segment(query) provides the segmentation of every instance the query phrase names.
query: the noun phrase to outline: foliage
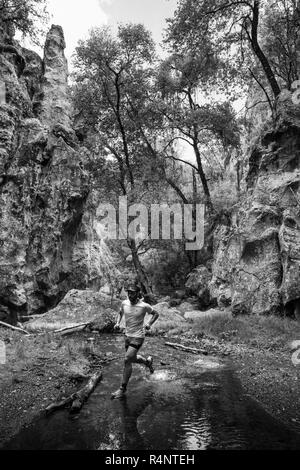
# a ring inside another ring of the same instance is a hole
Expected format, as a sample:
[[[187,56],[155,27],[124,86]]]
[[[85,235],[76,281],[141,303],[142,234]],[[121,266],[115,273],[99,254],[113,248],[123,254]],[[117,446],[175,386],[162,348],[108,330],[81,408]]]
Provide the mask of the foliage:
[[[298,0],[278,0],[267,2],[265,7],[264,22],[264,37],[263,42],[266,53],[270,59],[272,67],[282,86],[286,87],[290,90],[293,82],[299,78],[300,65],[299,60],[300,34],[300,6]]]
[[[126,194],[134,189],[142,173],[141,160],[148,164],[147,151],[143,139],[140,119],[147,126],[148,122],[152,117],[147,101],[147,91],[151,85],[152,72],[150,66],[154,60],[154,44],[148,31],[141,25],[127,25],[119,27],[117,38],[113,37],[109,28],[94,29],[87,41],[81,41],[77,49],[74,97],[77,108],[88,129],[97,135],[97,145],[101,156],[107,163],[111,171],[115,172],[121,193]],[[140,114],[136,114],[135,110],[140,110]]]
[[[159,108],[171,132],[170,139],[166,147],[177,141],[183,141],[192,147],[195,156],[196,164],[193,166],[201,181],[207,204],[211,206],[211,199],[204,161],[201,151],[212,140],[221,145],[227,154],[240,145],[239,138],[239,130],[233,109],[229,101],[218,102],[211,99],[207,102],[201,92],[202,88],[208,89],[211,83],[217,75],[218,69],[218,64],[207,50],[193,55],[184,56],[180,54],[174,54],[162,63],[158,73],[157,84],[162,96]],[[171,153],[167,157],[176,161],[183,161]],[[192,166],[190,162],[185,163]]]
[[[227,64],[223,67],[224,71],[233,70],[239,85],[243,82],[247,84],[254,79],[264,90],[269,96],[270,90],[274,97],[278,96],[281,86],[290,86],[291,82],[297,75],[297,48],[299,44],[299,3],[295,0],[282,0],[278,2],[266,0],[212,0],[208,2],[204,0],[180,0],[178,7],[173,18],[168,20],[168,27],[166,37],[166,42],[172,50],[176,49],[184,53],[202,48],[206,49],[208,43],[216,57],[221,58]]]
[[[146,204],[157,202],[165,193],[163,182],[165,169],[157,150],[158,143],[163,129],[161,116],[152,105],[150,97],[153,91],[155,54],[155,49],[150,33],[141,25],[120,25],[115,37],[107,27],[92,30],[89,38],[85,41],[81,41],[77,49],[75,64],[76,68],[73,95],[79,119],[84,123],[86,134],[85,144],[91,153],[89,164],[94,170],[95,181],[100,181],[102,188],[106,188],[105,195],[111,195],[110,202],[117,201],[119,196],[127,196],[129,204],[139,202]],[[140,276],[144,277],[143,268],[139,259],[139,250],[135,241],[128,239],[127,241],[132,253],[133,262]]]
[[[48,15],[46,7],[47,3],[47,0],[0,0],[0,31],[4,27],[4,33],[8,34],[10,30],[16,30],[20,32],[25,36],[30,37],[35,43],[39,44],[39,39],[40,35],[43,31],[43,25],[48,21]]]

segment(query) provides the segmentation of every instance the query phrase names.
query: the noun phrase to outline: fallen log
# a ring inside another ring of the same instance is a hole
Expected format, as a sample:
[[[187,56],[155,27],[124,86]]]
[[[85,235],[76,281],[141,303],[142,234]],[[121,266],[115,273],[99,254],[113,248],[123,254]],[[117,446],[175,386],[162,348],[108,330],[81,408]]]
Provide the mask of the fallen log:
[[[96,371],[91,377],[86,385],[80,391],[75,393],[75,398],[73,401],[71,408],[71,412],[75,413],[80,411],[83,405],[90,395],[94,390],[99,382],[102,378],[102,371]]]
[[[80,324],[70,327],[65,327],[58,330],[54,330],[53,333],[69,334],[70,333],[83,330],[84,329],[91,323],[89,321],[88,323],[84,323]]]
[[[22,332],[24,334],[29,335],[29,332],[24,329],[17,327],[15,327],[11,325],[4,322],[0,321],[0,326],[2,326],[6,328],[13,329],[11,330]]]
[[[70,403],[74,400],[74,395],[76,394],[73,394],[68,397],[64,399],[59,402],[49,405],[45,410],[47,414],[48,414],[64,407]]]
[[[172,343],[167,342],[164,344],[175,349],[178,349],[195,354],[200,354],[207,355],[208,353],[206,350],[193,348],[181,345],[182,344]]]
[[[63,408],[71,403],[71,407],[70,411],[74,413],[79,412],[85,402],[89,397],[96,387],[99,382],[102,378],[102,371],[97,371],[90,377],[88,382],[83,388],[64,399],[59,402],[49,405],[45,410],[47,414],[48,414],[57,410]]]

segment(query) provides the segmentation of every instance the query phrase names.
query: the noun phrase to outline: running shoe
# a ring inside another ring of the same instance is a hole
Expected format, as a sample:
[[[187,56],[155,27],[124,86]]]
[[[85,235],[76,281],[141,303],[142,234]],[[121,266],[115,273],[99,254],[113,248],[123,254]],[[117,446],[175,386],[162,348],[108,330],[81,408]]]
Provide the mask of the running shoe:
[[[150,355],[147,359],[147,367],[148,367],[151,374],[155,373],[154,372],[153,361],[153,357],[151,356]]]

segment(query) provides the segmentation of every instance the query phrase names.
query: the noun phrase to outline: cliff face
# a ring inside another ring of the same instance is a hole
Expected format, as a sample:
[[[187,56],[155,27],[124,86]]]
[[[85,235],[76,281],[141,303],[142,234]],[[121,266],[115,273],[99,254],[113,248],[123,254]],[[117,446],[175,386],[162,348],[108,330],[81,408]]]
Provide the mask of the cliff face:
[[[237,313],[273,314],[299,314],[300,286],[300,107],[293,105],[289,92],[282,92],[278,102],[278,113],[275,125],[271,126],[255,147],[250,157],[247,181],[248,188],[246,196],[228,224],[220,226],[215,233],[214,248],[213,277],[210,286],[211,294],[221,305],[224,300],[231,300],[233,311]]]
[[[11,320],[21,315],[42,312],[55,305],[70,288],[84,288],[98,283],[101,276],[101,244],[93,227],[94,206],[89,194],[89,176],[83,169],[80,148],[71,121],[71,108],[68,91],[68,69],[64,53],[65,43],[62,28],[53,25],[46,39],[43,61],[36,53],[18,47],[21,54],[25,59],[25,69],[21,71],[15,53],[0,53],[0,80],[5,83],[6,96],[0,103],[0,319]],[[10,43],[16,44],[11,37]],[[3,42],[8,38],[0,38]]]

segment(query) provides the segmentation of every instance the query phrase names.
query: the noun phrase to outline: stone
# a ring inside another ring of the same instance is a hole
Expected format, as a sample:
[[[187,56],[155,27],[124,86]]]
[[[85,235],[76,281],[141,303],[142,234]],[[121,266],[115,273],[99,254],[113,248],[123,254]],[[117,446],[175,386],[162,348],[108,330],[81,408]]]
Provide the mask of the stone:
[[[77,290],[71,290],[58,305],[58,306],[43,315],[31,320],[26,323],[26,329],[31,332],[40,331],[52,331],[64,328],[75,326],[82,323],[91,323],[91,328],[98,331],[111,331],[116,320],[116,317],[121,305],[121,301],[115,299],[111,302],[111,297],[88,289],[83,291]]]
[[[99,288],[116,268],[106,243],[98,237],[96,215],[98,203],[98,192],[90,193],[89,175],[84,169],[84,153],[74,131],[72,121],[73,117],[68,81],[68,65],[64,54],[65,44],[62,28],[53,24],[47,36],[42,60],[35,52],[20,48],[27,64],[19,77],[13,54],[0,53],[0,75],[5,84],[6,100],[0,104],[0,308],[8,308],[12,318],[44,312],[55,307],[70,289]]]
[[[175,298],[182,299],[184,299],[185,295],[186,297],[186,292],[183,290],[176,290],[174,293]]]
[[[159,318],[154,324],[152,328],[152,332],[166,332],[170,330],[175,328],[175,327],[186,323],[186,322],[182,315],[180,311],[174,308],[170,308],[167,302],[163,302],[152,306],[159,314]],[[146,315],[145,322],[150,321],[151,316]]]
[[[290,92],[280,95],[277,105],[277,116],[275,124],[270,123],[264,127],[264,132],[254,146],[250,155],[247,179],[247,191],[242,201],[231,213],[231,218],[227,224],[219,225],[214,234],[214,258],[212,268],[212,279],[210,283],[210,294],[220,306],[232,305],[232,311],[236,314],[272,314],[279,315],[285,313],[296,316],[300,297],[300,211],[299,207],[300,195],[300,108],[292,103]]]
[[[212,275],[208,268],[205,266],[200,265],[195,268],[188,276],[185,285],[186,293],[189,295],[195,295],[198,297],[201,308],[207,308],[210,304],[210,293],[209,284],[211,280]]]
[[[190,311],[194,311],[195,309],[195,304],[190,303],[185,301],[186,302],[182,302],[178,307],[178,310],[183,314]]]
[[[300,298],[300,220],[300,211],[296,210],[286,209],[283,213],[283,217],[282,224],[279,231],[279,238],[281,257],[283,269],[283,277],[280,291],[283,302],[286,305]]]
[[[187,320],[195,321],[203,319],[213,318],[223,316],[228,316],[228,311],[224,310],[214,309],[210,309],[206,311],[194,310],[196,311],[189,311],[184,314],[184,318]]]
[[[110,286],[107,284],[104,285],[104,286],[99,289],[99,292],[100,294],[111,295],[111,286]]]
[[[168,300],[168,305],[171,307],[178,307],[182,302],[182,300],[180,299],[172,299]],[[163,301],[162,298],[161,301]]]

